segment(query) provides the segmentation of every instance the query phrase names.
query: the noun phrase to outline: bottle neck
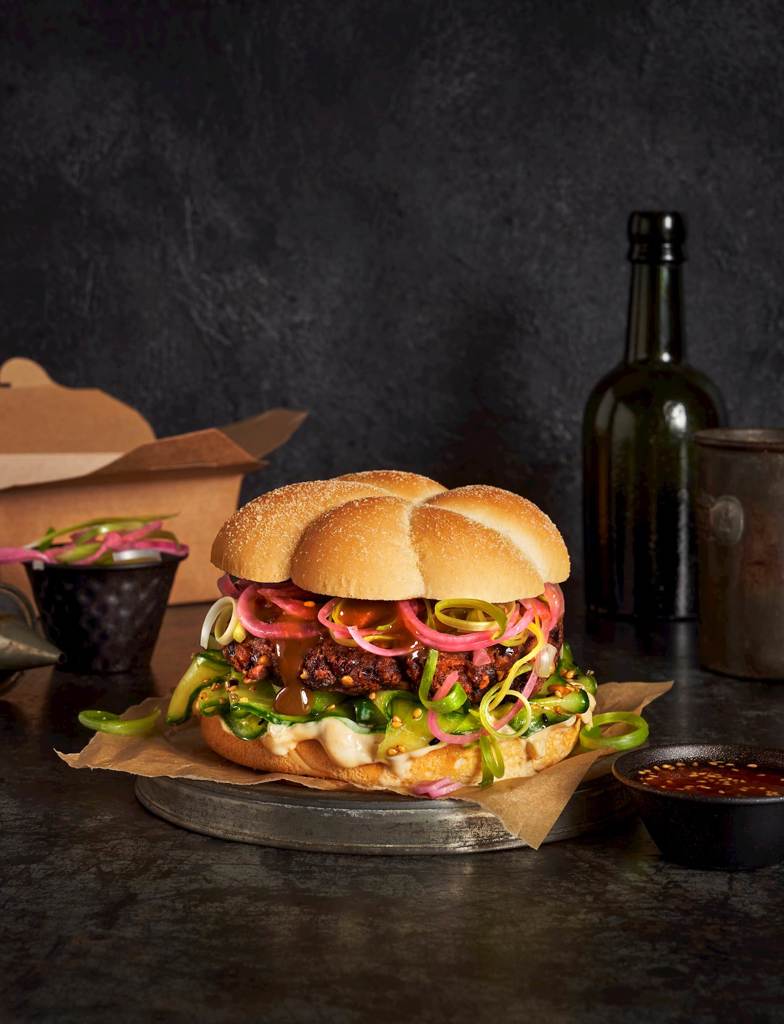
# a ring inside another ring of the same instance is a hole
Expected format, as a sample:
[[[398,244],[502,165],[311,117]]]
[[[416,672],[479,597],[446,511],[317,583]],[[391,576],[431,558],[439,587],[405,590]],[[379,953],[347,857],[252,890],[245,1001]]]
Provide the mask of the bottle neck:
[[[683,359],[684,349],[682,314],[682,277],[681,266],[676,263],[653,264],[645,263],[633,263],[625,359],[627,363],[658,361],[669,363],[679,363]]]

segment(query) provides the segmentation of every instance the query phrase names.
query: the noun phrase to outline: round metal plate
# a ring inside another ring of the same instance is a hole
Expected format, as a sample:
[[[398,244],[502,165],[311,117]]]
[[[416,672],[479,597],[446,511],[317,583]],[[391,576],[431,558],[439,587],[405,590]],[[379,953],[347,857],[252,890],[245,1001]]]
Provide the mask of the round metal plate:
[[[135,795],[149,811],[180,827],[224,839],[280,848],[338,853],[416,855],[477,852],[525,847],[526,843],[509,833],[497,818],[478,805],[460,800],[425,801],[391,794],[312,790],[288,783],[270,783],[253,787],[235,786],[179,779],[138,777]],[[550,842],[572,837],[609,825],[633,813],[633,804],[625,789],[607,774],[580,785],[545,841]]]

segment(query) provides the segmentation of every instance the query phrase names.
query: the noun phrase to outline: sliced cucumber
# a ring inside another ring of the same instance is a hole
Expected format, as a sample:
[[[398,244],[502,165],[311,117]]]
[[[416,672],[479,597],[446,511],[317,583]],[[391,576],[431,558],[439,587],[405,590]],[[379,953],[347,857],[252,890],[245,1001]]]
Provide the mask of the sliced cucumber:
[[[587,711],[590,703],[589,694],[582,688],[578,687],[568,693],[561,696],[556,695],[545,697],[533,697],[530,702],[533,712],[541,711],[549,715],[552,714],[561,715],[565,718]]]
[[[407,692],[405,697],[398,697],[392,700],[389,706],[391,712],[384,737],[379,747],[378,754],[380,760],[390,755],[390,751],[410,752],[428,746],[434,738],[427,725],[427,712]]]
[[[199,692],[206,686],[216,681],[221,681],[230,677],[241,678],[239,673],[235,670],[222,658],[218,659],[203,652],[194,656],[190,665],[180,680],[171,697],[166,716],[167,725],[181,724],[191,716],[193,704]]]

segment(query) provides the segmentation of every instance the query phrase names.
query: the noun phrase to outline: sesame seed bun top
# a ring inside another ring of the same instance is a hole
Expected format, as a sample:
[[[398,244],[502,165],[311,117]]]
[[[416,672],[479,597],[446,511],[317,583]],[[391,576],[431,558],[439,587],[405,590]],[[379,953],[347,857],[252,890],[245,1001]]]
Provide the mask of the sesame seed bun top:
[[[238,510],[220,529],[212,548],[212,564],[235,576],[259,582],[278,582],[289,578],[311,592],[358,599],[397,600],[416,598],[472,597],[497,602],[535,596],[543,592],[544,582],[561,582],[569,576],[569,557],[561,535],[547,515],[531,502],[511,492],[481,484],[449,490],[429,478],[399,471],[383,470],[349,474],[334,479],[291,484],[263,494]]]

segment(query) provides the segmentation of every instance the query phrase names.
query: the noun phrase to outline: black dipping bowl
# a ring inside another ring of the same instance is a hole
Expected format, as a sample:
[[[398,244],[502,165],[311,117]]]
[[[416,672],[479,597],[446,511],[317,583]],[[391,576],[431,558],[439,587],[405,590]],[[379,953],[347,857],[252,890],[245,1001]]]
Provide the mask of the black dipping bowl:
[[[641,783],[636,772],[651,765],[681,761],[732,761],[738,764],[752,763],[780,768],[784,777],[784,750],[731,745],[692,744],[640,748],[618,757],[613,766],[613,773],[632,793],[642,820],[665,858],[692,867],[731,870],[750,869],[774,864],[784,859],[784,797],[711,796],[661,790]]]
[[[46,564],[41,568],[26,567],[46,637],[62,651],[65,657],[64,670],[92,673],[126,672],[149,665],[178,565],[182,558],[163,553],[160,561],[136,564],[116,564],[108,566],[75,566]]]

